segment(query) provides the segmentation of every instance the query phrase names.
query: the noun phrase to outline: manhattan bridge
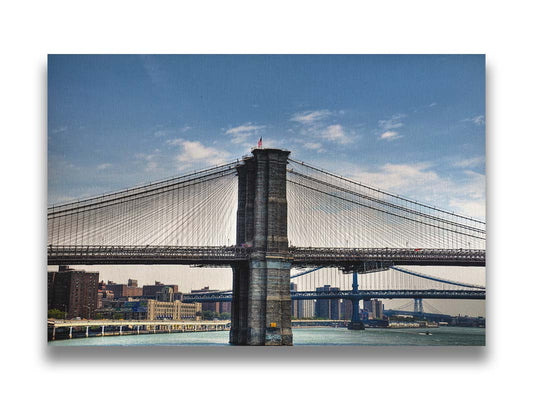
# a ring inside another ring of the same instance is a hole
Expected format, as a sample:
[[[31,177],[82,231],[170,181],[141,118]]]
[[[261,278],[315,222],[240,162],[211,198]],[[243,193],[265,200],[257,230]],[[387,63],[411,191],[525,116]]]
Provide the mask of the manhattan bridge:
[[[418,301],[423,298],[448,299],[485,299],[485,286],[456,280],[452,281],[412,270],[409,266],[485,267],[486,223],[362,184],[291,158],[287,150],[255,148],[249,157],[174,178],[48,208],[48,265],[65,265],[178,264],[202,267],[230,267],[233,273],[233,286],[231,290],[187,296],[187,301],[231,301],[231,320],[230,343],[242,345],[292,345],[291,299],[342,298],[353,303],[351,329],[358,329],[363,325],[358,319],[359,300],[374,298],[409,298]],[[337,286],[339,290],[322,292],[316,290],[322,283]],[[291,291],[291,280],[304,290]]]

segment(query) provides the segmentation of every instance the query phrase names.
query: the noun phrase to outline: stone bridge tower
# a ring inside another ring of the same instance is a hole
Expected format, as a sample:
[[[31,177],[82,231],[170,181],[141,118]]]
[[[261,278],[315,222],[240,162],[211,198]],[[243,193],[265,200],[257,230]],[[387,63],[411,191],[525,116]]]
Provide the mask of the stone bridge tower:
[[[237,167],[238,175],[237,246],[251,246],[254,250],[248,262],[233,265],[233,284],[232,323],[229,343],[241,345],[292,345],[290,279],[290,270],[291,264],[288,251],[287,224],[286,168],[290,152],[278,149],[258,149],[253,150],[253,157],[246,158],[243,164]]]

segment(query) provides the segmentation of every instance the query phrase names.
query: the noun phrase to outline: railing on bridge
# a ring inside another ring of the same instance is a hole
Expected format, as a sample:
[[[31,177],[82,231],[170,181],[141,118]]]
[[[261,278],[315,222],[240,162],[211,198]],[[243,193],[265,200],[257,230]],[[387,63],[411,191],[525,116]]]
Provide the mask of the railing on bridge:
[[[48,250],[48,264],[53,265],[65,264],[69,265],[80,264],[183,264],[187,265],[208,263],[210,265],[228,265],[232,263],[248,259],[251,248],[228,246],[187,246],[183,247],[177,246],[57,246],[49,245]]]
[[[311,266],[319,265],[324,266],[342,266],[349,270],[357,270],[361,272],[380,269],[393,265],[446,265],[469,266],[485,266],[485,250],[457,249],[425,249],[403,248],[364,248],[360,249],[342,248],[302,248],[294,247],[289,250],[294,259],[292,264]]]
[[[442,290],[431,289],[427,290],[359,290],[355,292],[351,290],[311,291],[291,291],[291,300],[298,300],[342,299],[350,299],[356,297],[364,299],[411,299],[415,298],[436,299],[459,299],[484,300],[486,296],[485,290]],[[229,302],[233,299],[231,293],[207,293],[203,294],[185,294],[182,301],[189,302]]]
[[[229,266],[237,262],[247,260],[254,250],[253,248],[236,246],[141,246],[95,245],[91,246],[71,245],[48,245],[48,261],[49,265],[68,264],[198,264]],[[338,248],[289,248],[289,260],[296,266],[334,266],[341,267],[346,271],[355,270],[359,272],[382,270],[394,265],[438,265],[485,266],[485,250],[447,249],[360,249]]]

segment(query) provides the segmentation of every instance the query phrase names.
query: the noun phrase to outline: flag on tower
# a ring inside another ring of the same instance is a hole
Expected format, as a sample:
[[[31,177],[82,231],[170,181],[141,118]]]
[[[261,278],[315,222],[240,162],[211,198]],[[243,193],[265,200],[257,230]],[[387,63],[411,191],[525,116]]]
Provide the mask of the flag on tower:
[[[261,148],[262,146],[262,138],[261,136],[258,142],[258,147]]]

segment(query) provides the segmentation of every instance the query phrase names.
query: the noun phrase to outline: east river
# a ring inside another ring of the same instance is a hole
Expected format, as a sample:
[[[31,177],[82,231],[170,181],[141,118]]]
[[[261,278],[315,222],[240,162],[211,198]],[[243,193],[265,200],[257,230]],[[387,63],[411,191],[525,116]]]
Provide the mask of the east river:
[[[313,346],[336,345],[388,346],[485,346],[485,328],[443,327],[429,329],[421,328],[399,329],[368,329],[364,331],[350,331],[345,328],[322,327],[324,328],[293,328],[293,339],[294,345],[309,345]],[[181,345],[190,346],[228,346],[229,331],[217,331],[215,332],[196,332],[115,336],[69,339],[49,342],[49,346],[177,346]]]

